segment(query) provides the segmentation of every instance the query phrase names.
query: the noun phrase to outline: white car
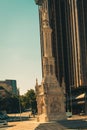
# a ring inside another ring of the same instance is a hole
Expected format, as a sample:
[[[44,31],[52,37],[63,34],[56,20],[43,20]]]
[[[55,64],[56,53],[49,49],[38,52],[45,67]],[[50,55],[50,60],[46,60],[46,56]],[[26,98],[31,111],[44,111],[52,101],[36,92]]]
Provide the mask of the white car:
[[[0,127],[5,126],[9,125],[7,124],[9,123],[5,120],[0,120]]]
[[[72,112],[68,112],[70,111],[66,112],[66,116],[69,118],[72,117]]]

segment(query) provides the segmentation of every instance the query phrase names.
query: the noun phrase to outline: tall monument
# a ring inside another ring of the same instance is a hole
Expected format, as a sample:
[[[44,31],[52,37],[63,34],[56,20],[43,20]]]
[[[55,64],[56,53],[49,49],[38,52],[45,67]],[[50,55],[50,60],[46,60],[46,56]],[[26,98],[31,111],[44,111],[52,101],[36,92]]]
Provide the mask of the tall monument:
[[[51,42],[52,29],[50,28],[48,16],[47,11],[42,9],[42,19],[43,27],[42,25],[43,39],[43,48],[44,48],[42,63],[43,77],[41,85],[38,85],[38,81],[36,79],[36,86],[35,86],[37,98],[37,102],[38,116],[38,120],[41,121],[47,121],[58,120],[65,119],[66,118],[65,113],[65,106],[64,102],[65,100],[63,91],[58,82],[55,74],[55,60],[53,56],[52,55],[52,40]]]

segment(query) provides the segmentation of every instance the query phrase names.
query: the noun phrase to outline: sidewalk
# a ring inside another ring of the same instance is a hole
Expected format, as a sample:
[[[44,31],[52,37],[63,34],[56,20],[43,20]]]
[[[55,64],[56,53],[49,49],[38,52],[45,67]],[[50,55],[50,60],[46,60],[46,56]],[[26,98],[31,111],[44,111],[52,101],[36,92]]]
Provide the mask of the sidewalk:
[[[5,130],[35,130],[35,128],[40,124],[38,122],[32,121],[23,121],[19,122],[10,122],[8,123],[9,127]]]
[[[55,122],[46,122],[48,123],[41,122],[37,122],[34,120],[30,121],[26,121],[14,122],[10,122],[8,123],[9,127],[5,129],[8,130],[87,130],[87,122],[86,121],[78,120],[67,120]]]
[[[8,122],[8,126],[10,126],[5,129],[6,130],[72,130],[70,129],[75,130],[87,130],[87,120],[86,122],[87,116],[76,116],[78,115],[74,116],[73,117],[63,121],[51,122],[46,122],[48,123],[44,122],[37,122],[36,118],[30,118],[29,120],[25,121],[12,122]]]
[[[44,122],[38,122],[35,120],[31,120],[33,121],[28,121],[14,122],[10,122],[8,123],[9,127],[5,130],[66,130],[65,127],[64,127],[58,123],[54,122],[46,122],[48,123]]]

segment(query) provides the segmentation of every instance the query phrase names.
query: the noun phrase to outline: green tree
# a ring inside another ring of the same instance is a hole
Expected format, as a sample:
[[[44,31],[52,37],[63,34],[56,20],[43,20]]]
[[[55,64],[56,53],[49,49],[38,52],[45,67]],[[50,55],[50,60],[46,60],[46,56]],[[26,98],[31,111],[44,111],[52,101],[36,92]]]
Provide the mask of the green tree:
[[[36,98],[35,91],[32,89],[31,89],[29,90],[23,95],[18,95],[20,96],[15,95],[11,95],[3,98],[0,97],[0,110],[6,110],[8,114],[9,113],[15,113],[20,112],[20,107],[22,112],[23,110],[27,109],[31,109],[33,113],[34,111],[34,113],[37,112],[37,107]]]
[[[14,113],[19,112],[19,101],[18,96],[12,96],[14,95],[10,96],[8,98],[8,96],[1,99],[0,102],[0,108],[1,112],[2,110],[6,110],[8,114],[9,113]]]
[[[24,95],[20,96],[21,103],[24,109],[31,109],[32,111],[33,113],[33,111],[36,112],[37,111],[37,107],[36,98],[35,91],[32,89],[31,89],[27,91]]]
[[[23,109],[25,110],[27,107],[26,97],[23,95],[20,96],[20,101]]]

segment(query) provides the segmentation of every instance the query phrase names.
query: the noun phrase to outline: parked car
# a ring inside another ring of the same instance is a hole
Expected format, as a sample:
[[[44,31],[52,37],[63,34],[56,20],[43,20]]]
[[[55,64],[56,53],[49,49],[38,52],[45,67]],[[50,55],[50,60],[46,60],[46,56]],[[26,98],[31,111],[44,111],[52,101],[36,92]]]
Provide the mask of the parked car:
[[[72,112],[67,111],[66,114],[67,118],[73,117],[72,116]]]
[[[9,116],[7,116],[7,115],[2,113],[1,111],[0,113],[0,118],[1,120],[5,120],[9,118]]]
[[[8,122],[5,120],[0,120],[0,127],[8,125]]]

